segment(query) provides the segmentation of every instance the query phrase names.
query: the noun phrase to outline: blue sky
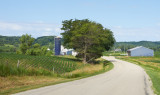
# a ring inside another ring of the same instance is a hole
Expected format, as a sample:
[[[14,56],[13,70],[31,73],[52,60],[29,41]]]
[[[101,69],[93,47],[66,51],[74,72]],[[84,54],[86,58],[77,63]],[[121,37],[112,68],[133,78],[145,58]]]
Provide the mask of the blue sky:
[[[59,36],[62,31],[60,30],[61,26],[61,22],[64,20],[75,19],[86,19],[86,18],[96,22],[100,23],[105,27],[112,30],[116,40],[117,41],[139,41],[143,40],[152,41],[160,41],[160,0],[0,0],[0,35],[11,36],[19,36],[26,33],[30,34],[34,37],[53,35],[55,35]]]

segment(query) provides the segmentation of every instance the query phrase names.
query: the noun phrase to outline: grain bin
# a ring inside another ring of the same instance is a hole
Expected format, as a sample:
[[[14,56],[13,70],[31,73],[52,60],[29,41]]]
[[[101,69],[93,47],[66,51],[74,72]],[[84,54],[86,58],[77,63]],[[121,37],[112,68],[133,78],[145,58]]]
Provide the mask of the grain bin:
[[[59,37],[55,37],[55,55],[60,55],[61,49],[61,38]]]

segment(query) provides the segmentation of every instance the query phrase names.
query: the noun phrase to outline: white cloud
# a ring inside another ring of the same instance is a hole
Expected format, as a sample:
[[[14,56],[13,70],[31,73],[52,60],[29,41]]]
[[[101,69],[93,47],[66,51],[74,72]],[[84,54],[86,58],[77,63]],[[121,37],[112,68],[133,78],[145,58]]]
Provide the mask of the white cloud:
[[[158,27],[151,27],[137,28],[133,28],[117,27],[111,27],[111,31],[112,30],[117,41],[139,41],[143,40],[154,41],[160,41],[160,28]]]
[[[123,27],[121,26],[115,26],[112,28],[117,28],[118,29]]]
[[[26,33],[30,34],[35,37],[44,36],[55,35],[59,36],[62,31],[60,30],[61,26],[57,24],[53,24],[41,22],[31,23],[22,23],[6,22],[0,22],[0,35],[13,36],[21,36],[22,34],[26,34]]]
[[[0,22],[0,35],[11,36],[20,36],[27,33],[27,34],[31,34],[33,37],[46,36],[54,35],[59,37],[61,32],[62,34],[61,25],[55,24],[45,23],[41,21],[42,22],[38,21],[40,22],[30,23],[22,23],[4,22]],[[117,41],[139,41],[143,40],[156,41],[160,41],[160,24],[159,22],[159,26],[152,27],[134,28],[127,28],[123,26],[116,26],[110,27],[108,28],[112,30]]]
[[[7,29],[12,30],[19,30],[23,28],[19,25],[14,23],[12,23],[0,22],[0,30],[9,30]]]
[[[55,28],[55,31],[58,32],[62,32],[60,28]]]
[[[53,31],[53,29],[51,28],[45,28],[45,31]]]
[[[159,26],[160,26],[160,23],[156,24]]]

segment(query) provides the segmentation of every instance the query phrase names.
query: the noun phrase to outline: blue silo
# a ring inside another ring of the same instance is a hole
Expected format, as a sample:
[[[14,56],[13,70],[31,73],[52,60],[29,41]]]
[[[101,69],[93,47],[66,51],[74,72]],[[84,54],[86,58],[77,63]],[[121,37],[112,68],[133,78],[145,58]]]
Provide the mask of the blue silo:
[[[60,55],[61,49],[61,38],[59,37],[55,37],[55,55]]]

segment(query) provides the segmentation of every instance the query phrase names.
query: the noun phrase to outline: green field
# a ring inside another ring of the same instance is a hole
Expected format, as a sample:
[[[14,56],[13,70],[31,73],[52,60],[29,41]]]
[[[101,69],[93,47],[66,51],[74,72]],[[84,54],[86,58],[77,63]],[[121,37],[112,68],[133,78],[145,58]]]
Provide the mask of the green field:
[[[79,67],[81,67],[77,64],[76,60],[71,60],[73,59],[66,58],[55,56],[34,56],[22,55],[7,53],[0,53],[0,76],[18,75],[47,75],[53,73],[62,74],[60,73],[70,72],[74,70]]]
[[[122,57],[117,57],[117,58],[127,61],[137,64],[143,67],[147,73],[150,77],[153,83],[153,87],[154,91],[157,95],[160,95],[160,57],[124,57],[120,56]]]
[[[49,85],[70,81],[87,77],[101,73],[105,72],[112,69],[114,65],[110,62],[103,59],[98,59],[96,60],[96,64],[85,64],[85,65],[80,61],[82,60],[78,60],[72,56],[36,56],[20,55],[12,53],[0,53],[0,95],[16,93],[17,92],[23,91],[35,88],[37,88]]]

